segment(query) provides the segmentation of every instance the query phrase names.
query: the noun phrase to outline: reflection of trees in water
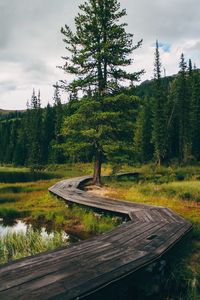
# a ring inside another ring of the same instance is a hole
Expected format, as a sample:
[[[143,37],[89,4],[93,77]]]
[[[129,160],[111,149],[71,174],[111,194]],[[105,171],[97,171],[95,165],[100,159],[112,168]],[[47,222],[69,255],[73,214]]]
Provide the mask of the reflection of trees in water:
[[[59,233],[63,234],[63,239],[65,240],[67,239],[70,245],[71,244],[85,239],[89,236],[85,236],[85,232],[79,232],[75,230],[72,232],[65,231],[61,225],[57,225],[55,221],[54,220],[50,220],[46,221],[44,216],[40,216],[36,219],[34,219],[26,221],[19,220],[15,218],[7,217],[3,219],[0,219],[0,237],[8,232],[12,231],[13,232],[22,232],[26,233],[32,230],[32,231],[40,233],[42,236],[48,238],[48,236],[53,236],[51,235],[55,233]]]
[[[7,217],[3,219],[1,223],[0,221],[0,227],[2,225],[4,227],[9,227],[7,226],[11,227],[16,225],[17,224],[17,220],[11,217]]]

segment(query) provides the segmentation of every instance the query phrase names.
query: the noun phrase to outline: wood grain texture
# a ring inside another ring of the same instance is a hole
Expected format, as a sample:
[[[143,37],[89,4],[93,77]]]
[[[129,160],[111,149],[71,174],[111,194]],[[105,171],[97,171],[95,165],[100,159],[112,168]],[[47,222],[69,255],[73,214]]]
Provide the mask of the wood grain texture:
[[[59,182],[49,189],[50,192],[63,199],[68,203],[74,203],[99,210],[126,215],[130,221],[119,226],[115,229],[109,232],[92,239],[84,241],[46,253],[9,263],[0,267],[0,300],[27,300],[64,299],[68,300],[75,299],[84,299],[87,295],[94,295],[95,300],[95,291],[103,288],[133,273],[148,264],[157,259],[182,238],[191,228],[191,224],[167,208],[152,206],[113,199],[94,196],[80,189],[82,187],[91,180],[91,176],[79,177],[81,178],[70,179]],[[127,174],[120,174],[121,177]]]

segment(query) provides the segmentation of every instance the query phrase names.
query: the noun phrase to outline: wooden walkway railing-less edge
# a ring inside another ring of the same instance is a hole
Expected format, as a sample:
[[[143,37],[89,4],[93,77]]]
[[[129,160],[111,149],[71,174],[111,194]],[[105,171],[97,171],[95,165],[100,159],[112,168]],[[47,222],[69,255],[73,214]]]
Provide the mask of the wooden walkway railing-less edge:
[[[130,220],[111,231],[95,238],[84,241],[46,253],[40,254],[36,256],[23,259],[1,266],[0,271],[0,300],[63,299],[67,300],[74,299],[83,299],[90,295],[94,295],[93,299],[95,299],[95,292],[135,272],[141,268],[156,260],[181,239],[191,228],[191,224],[177,214],[166,208],[139,204],[94,196],[80,189],[80,188],[92,178],[87,176],[78,178],[65,180],[58,183],[49,189],[51,193],[62,198],[68,203],[75,203],[100,210],[113,212],[129,216]]]

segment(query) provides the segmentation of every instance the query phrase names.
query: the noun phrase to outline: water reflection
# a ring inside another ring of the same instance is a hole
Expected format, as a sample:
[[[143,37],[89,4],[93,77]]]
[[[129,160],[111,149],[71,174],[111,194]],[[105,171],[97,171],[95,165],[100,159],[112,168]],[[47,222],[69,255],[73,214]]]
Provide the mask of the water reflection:
[[[26,234],[29,228],[30,229],[34,229],[31,224],[27,224],[24,222],[20,220],[16,220],[9,224],[2,219],[0,219],[0,237],[4,236],[8,233],[21,233]],[[47,232],[45,227],[41,227],[38,231],[39,231],[42,237],[46,239],[51,238],[49,239],[53,238],[54,234],[54,232],[53,231],[49,232]],[[62,239],[67,242],[70,241],[70,236],[64,231],[60,231],[60,232],[62,235]]]
[[[9,217],[9,218],[0,219],[0,226],[7,227],[12,227],[17,224],[17,221],[14,219]]]
[[[55,232],[58,232],[54,227],[55,226],[50,226],[53,224],[49,224],[49,226],[44,226],[44,224],[41,224],[37,222],[30,223],[26,223],[26,222],[21,220],[5,219],[0,219],[0,237],[4,236],[8,233],[22,233],[26,234],[29,229],[40,232],[41,236],[46,239],[52,239],[53,237]],[[71,234],[69,234],[63,230],[59,230],[59,231],[62,235],[62,239],[67,245],[77,242],[81,240],[79,237]]]
[[[9,224],[2,219],[0,221],[0,236],[6,235],[9,232],[17,233],[20,232],[26,233],[27,231],[27,225],[21,221],[20,220],[13,222],[13,221]]]

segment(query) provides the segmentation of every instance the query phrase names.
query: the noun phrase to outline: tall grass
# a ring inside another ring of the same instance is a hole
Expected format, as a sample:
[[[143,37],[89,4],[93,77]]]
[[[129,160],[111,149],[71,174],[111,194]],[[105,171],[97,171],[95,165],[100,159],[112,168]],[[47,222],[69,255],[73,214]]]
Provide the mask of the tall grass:
[[[39,231],[35,231],[31,228],[29,228],[26,233],[22,232],[15,233],[11,231],[6,234],[0,238],[0,264],[5,263],[9,261],[33,255],[50,250],[52,250],[61,246],[68,244],[67,240],[63,237],[63,233],[56,232],[52,234],[45,238]]]
[[[80,224],[84,224],[83,225],[86,231],[93,233],[103,233],[111,230],[117,226],[123,221],[120,217],[115,217],[107,216],[103,214],[94,213],[92,210],[81,208],[77,206],[74,206],[70,212],[71,216],[76,217],[79,219]]]

